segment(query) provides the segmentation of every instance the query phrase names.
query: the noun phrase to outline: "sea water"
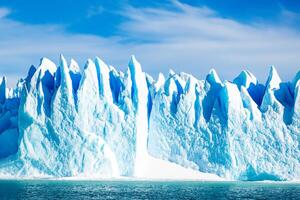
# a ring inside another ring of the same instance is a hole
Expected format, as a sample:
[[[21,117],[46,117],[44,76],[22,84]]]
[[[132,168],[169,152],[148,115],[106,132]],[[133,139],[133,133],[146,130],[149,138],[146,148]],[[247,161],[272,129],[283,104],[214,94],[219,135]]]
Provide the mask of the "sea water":
[[[157,200],[162,199],[278,199],[300,199],[300,183],[283,183],[245,182],[208,182],[186,181],[86,181],[44,180],[0,180],[0,199],[65,199],[69,200],[84,199],[153,199]]]

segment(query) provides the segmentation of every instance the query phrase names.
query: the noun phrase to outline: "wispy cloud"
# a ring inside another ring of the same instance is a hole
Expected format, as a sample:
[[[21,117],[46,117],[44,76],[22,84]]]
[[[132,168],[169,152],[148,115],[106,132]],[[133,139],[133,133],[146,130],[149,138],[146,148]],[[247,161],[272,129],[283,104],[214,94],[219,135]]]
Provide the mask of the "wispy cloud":
[[[137,8],[129,6],[121,12],[128,20],[121,24],[119,28],[120,35],[112,37],[104,37],[70,33],[64,27],[53,25],[30,25],[11,20],[4,17],[0,18],[0,73],[12,76],[19,74],[24,75],[27,68],[31,63],[37,64],[39,57],[46,56],[57,59],[59,52],[78,59],[82,65],[88,57],[100,56],[107,62],[116,66],[120,69],[124,69],[131,54],[135,54],[142,64],[146,72],[155,75],[160,71],[167,72],[170,67],[177,71],[185,71],[193,74],[202,79],[211,67],[215,67],[223,78],[231,79],[243,69],[248,69],[256,74],[260,80],[265,80],[269,65],[274,64],[284,79],[291,79],[293,75],[299,69],[300,59],[299,55],[300,47],[300,35],[291,28],[267,26],[257,23],[246,25],[230,19],[223,18],[214,11],[205,7],[193,7],[173,0],[172,11],[161,8]]]
[[[10,10],[7,8],[0,8],[0,18],[2,18],[6,16],[10,13]]]
[[[87,18],[90,18],[97,15],[102,14],[105,10],[103,6],[99,5],[97,6],[93,6],[89,7],[89,9],[87,11]]]
[[[177,12],[158,9],[138,9],[129,7],[125,13],[131,20],[121,25],[121,29],[131,38],[147,39],[152,42],[141,45],[139,48],[146,52],[143,58],[147,57],[147,61],[156,60],[155,66],[161,66],[158,62],[166,63],[166,66],[174,66],[174,68],[194,73],[203,78],[209,67],[214,67],[226,78],[231,78],[241,70],[247,68],[255,73],[262,81],[267,73],[269,65],[275,64],[284,78],[291,78],[296,71],[299,70],[300,59],[298,55],[300,48],[300,38],[298,33],[291,29],[284,27],[275,27],[254,23],[250,25],[241,24],[233,20],[223,18],[213,11],[205,7],[199,8],[180,3],[175,1],[174,5],[178,10]]]

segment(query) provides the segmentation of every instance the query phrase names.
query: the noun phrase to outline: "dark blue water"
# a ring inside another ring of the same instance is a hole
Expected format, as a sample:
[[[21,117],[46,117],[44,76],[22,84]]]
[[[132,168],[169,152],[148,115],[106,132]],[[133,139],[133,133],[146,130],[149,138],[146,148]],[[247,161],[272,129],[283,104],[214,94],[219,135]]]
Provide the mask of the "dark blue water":
[[[162,199],[277,199],[300,199],[300,184],[278,183],[265,183],[243,182],[160,182],[138,181],[48,181],[44,180],[28,181],[2,180],[4,181],[0,181],[0,199],[65,199],[69,200],[84,199],[153,199],[157,200]]]

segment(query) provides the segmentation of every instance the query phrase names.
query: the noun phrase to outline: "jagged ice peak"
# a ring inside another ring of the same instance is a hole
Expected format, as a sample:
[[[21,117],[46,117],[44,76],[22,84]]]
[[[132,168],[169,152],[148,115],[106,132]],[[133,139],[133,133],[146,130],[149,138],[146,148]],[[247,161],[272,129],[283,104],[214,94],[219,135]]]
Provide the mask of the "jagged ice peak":
[[[42,58],[39,67],[31,66],[26,77],[20,80],[15,88],[7,88],[5,76],[0,83],[0,177],[77,177],[110,178],[119,176],[142,178],[181,178],[187,176],[197,178],[217,178],[241,180],[295,180],[300,178],[300,87],[299,72],[291,82],[282,82],[274,66],[270,67],[268,81],[262,85],[250,71],[243,71],[232,81],[222,81],[214,69],[209,72],[205,80],[199,80],[190,74],[170,72],[166,78],[161,72],[156,80],[142,70],[141,65],[133,55],[125,72],[118,71],[97,57],[93,60],[89,59],[82,71],[74,59],[68,63],[62,55],[58,66],[46,58]]]

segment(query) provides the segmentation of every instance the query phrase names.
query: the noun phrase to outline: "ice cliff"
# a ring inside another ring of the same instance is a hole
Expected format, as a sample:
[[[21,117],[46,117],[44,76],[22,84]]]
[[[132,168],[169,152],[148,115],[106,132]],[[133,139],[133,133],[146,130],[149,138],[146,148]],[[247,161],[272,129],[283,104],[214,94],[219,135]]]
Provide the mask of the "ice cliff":
[[[122,72],[106,64],[100,59],[88,60],[82,72],[74,59],[68,63],[62,55],[58,66],[46,58],[42,58],[39,67],[31,66],[25,79],[20,79],[15,88],[7,88],[5,76],[0,83],[0,177],[90,177],[107,178],[124,176],[129,177],[151,177],[152,172],[162,170],[162,167],[148,167],[156,163],[164,163],[158,166],[169,166],[165,171],[170,171],[173,165],[204,173],[214,174],[226,179],[249,180],[294,180],[300,178],[300,70],[291,82],[282,82],[274,67],[270,68],[269,76],[266,84],[260,84],[252,73],[243,70],[233,81],[221,81],[215,70],[211,70],[204,80],[199,80],[188,74],[171,72],[165,77],[160,73],[157,81],[143,71],[138,61],[132,56],[127,71]]]

